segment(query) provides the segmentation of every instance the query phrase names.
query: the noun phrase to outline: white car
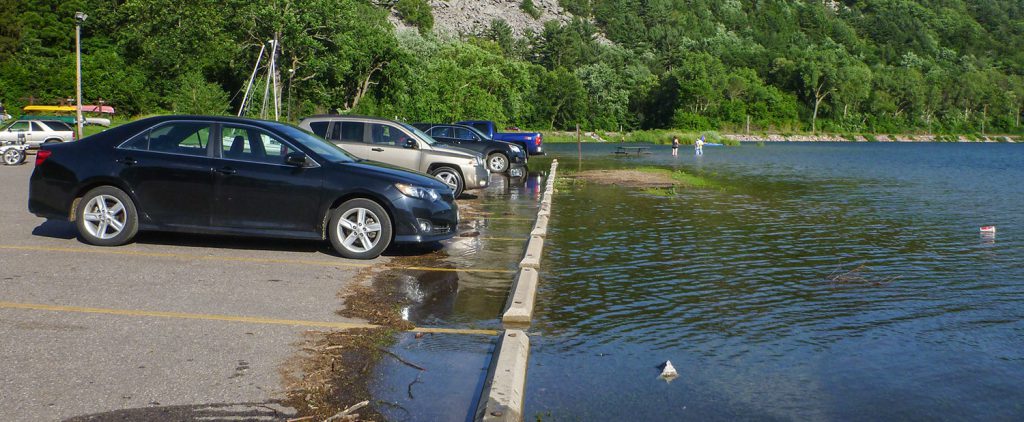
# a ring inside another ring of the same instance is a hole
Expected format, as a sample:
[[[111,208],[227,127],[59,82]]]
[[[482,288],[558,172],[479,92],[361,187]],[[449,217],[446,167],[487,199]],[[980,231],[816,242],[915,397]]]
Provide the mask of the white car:
[[[0,131],[0,140],[5,141],[24,140],[27,145],[32,148],[37,148],[43,143],[67,142],[75,140],[74,131],[65,123],[55,120],[17,120]]]

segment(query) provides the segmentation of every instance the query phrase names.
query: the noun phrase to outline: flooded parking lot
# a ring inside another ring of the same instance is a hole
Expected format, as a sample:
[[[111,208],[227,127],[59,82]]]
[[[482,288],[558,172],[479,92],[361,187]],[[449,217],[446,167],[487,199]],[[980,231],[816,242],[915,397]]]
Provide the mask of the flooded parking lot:
[[[377,260],[355,261],[335,257],[327,243],[150,233],[144,233],[132,244],[115,248],[93,247],[77,241],[73,225],[36,218],[25,210],[31,165],[4,168],[1,212],[9,218],[0,231],[0,328],[2,367],[0,414],[21,420],[90,419],[153,419],[250,418],[278,420],[295,416],[295,411],[284,404],[283,364],[297,356],[305,334],[367,327],[365,319],[341,316],[343,296],[359,287],[372,287],[385,278],[359,276],[360,272],[385,270],[389,283],[407,299],[397,313],[417,327],[454,329],[461,334],[399,334],[392,353],[421,361],[432,369],[399,397],[388,397],[389,386],[410,383],[384,359],[381,381],[372,388],[387,401],[376,406],[385,414],[409,409],[423,415],[469,412],[485,368],[493,333],[535,212],[542,174],[512,180],[492,174],[492,188],[459,201],[463,215],[460,236],[428,249],[394,248]],[[447,402],[430,398],[432,393],[451,390]],[[468,373],[465,385],[450,382]]]

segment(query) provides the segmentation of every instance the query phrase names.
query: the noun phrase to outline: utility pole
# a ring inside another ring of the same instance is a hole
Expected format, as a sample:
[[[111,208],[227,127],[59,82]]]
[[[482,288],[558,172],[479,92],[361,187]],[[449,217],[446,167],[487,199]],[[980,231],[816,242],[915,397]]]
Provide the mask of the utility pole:
[[[80,34],[81,25],[88,18],[87,14],[80,12],[75,12],[76,28],[76,110],[76,119],[78,139],[82,139],[83,135],[82,95],[81,61]]]

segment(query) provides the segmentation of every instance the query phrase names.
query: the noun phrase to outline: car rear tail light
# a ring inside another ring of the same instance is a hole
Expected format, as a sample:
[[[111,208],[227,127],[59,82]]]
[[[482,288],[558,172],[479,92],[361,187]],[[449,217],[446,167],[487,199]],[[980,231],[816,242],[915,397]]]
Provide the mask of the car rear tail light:
[[[540,134],[538,134],[535,139],[535,145],[540,146],[541,144],[541,139],[542,139]]]
[[[42,164],[52,153],[50,150],[43,150],[41,149],[37,151],[36,156],[35,165],[38,166]]]

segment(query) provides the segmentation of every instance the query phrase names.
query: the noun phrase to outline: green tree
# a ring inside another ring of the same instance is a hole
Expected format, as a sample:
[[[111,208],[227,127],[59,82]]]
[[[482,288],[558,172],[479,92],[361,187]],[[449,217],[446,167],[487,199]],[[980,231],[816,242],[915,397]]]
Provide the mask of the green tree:
[[[177,113],[207,115],[215,115],[224,114],[228,108],[228,95],[217,84],[209,82],[197,71],[193,70],[184,74],[174,81],[178,88],[171,92],[169,99],[172,110]]]
[[[575,75],[562,67],[549,71],[545,71],[540,78],[535,101],[536,105],[536,123],[545,123],[548,129],[575,127],[576,123],[586,125],[586,91],[583,85]]]

